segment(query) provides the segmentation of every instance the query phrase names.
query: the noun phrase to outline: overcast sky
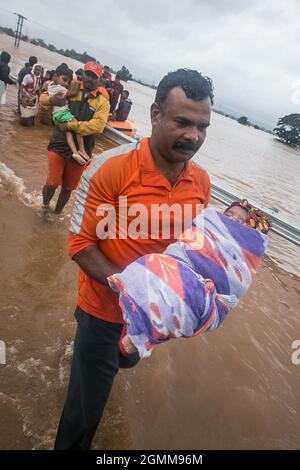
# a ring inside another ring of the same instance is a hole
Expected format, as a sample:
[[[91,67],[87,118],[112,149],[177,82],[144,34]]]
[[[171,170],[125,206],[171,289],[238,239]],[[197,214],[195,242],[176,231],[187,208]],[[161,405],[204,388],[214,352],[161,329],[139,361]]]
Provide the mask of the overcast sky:
[[[73,0],[67,3],[61,0],[0,0],[0,8],[23,14],[28,20],[23,32],[33,37],[39,28],[43,39],[60,47],[72,47],[80,52],[85,48],[90,53],[96,55],[100,62],[110,64],[115,67],[125,64],[135,76],[157,82],[168,71],[181,67],[197,69],[213,79],[215,88],[216,104],[226,106],[273,125],[278,117],[288,113],[300,112],[300,59],[299,55],[300,35],[300,0],[290,0],[183,0],[177,2],[173,0],[91,0],[85,4],[83,0]],[[0,10],[0,24],[10,26],[15,25],[15,17]],[[44,25],[49,29],[39,27],[37,23]],[[53,30],[61,33],[56,36]],[[10,17],[13,24],[8,24]],[[75,39],[70,42],[67,37]]]

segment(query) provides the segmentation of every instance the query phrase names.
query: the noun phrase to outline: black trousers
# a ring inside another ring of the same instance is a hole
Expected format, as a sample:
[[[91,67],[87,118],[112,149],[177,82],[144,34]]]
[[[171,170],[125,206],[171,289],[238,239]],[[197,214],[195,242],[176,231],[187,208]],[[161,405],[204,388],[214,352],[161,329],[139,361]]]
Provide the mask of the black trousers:
[[[116,375],[120,368],[130,368],[136,365],[139,360],[138,352],[126,357],[121,355],[118,345],[122,330],[122,325],[101,320],[86,313],[77,306],[74,314],[77,321],[77,329],[74,344],[74,352],[67,396],[61,417],[54,447],[57,450],[88,450],[100,421]]]

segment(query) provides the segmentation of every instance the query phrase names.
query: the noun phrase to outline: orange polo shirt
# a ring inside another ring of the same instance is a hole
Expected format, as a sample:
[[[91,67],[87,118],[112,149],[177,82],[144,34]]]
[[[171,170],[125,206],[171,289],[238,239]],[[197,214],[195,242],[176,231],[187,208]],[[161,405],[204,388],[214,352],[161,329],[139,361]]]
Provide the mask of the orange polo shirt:
[[[175,184],[171,186],[161,172],[156,169],[149,146],[149,139],[144,139],[139,142],[117,147],[93,158],[83,174],[77,191],[71,219],[68,249],[71,257],[88,246],[98,246],[102,253],[121,271],[129,264],[141,256],[152,253],[162,253],[170,243],[175,241],[172,225],[174,225],[174,215],[171,211],[171,229],[169,238],[162,238],[161,214],[156,216],[159,230],[151,230],[153,219],[153,204],[171,206],[175,204],[182,209],[188,203],[193,212],[192,217],[196,217],[198,203],[206,207],[210,198],[210,182],[208,174],[192,162],[188,162]],[[78,279],[78,305],[86,312],[101,319],[115,323],[123,323],[121,310],[118,301],[118,294],[107,287],[93,280],[81,270]],[[131,235],[132,224],[139,216],[141,207],[144,215],[143,238],[134,239]],[[115,237],[111,236],[103,240],[103,222],[107,221],[108,212],[116,222]]]

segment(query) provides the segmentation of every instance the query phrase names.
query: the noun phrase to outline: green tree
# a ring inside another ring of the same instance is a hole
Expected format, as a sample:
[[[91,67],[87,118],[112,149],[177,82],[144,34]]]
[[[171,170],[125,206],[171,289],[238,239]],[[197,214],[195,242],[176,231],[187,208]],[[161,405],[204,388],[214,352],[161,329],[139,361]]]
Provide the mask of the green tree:
[[[37,38],[36,40],[39,46],[44,48],[48,48],[48,47],[44,40],[40,38]]]
[[[48,50],[56,52],[54,51],[58,51],[57,50],[55,46],[51,44],[48,44]]]
[[[15,36],[15,32],[10,28],[4,27],[0,27],[0,31],[4,32],[5,33],[10,36],[14,37]]]
[[[250,123],[247,117],[245,116],[242,116],[236,120],[241,124],[249,126],[250,124]]]
[[[126,81],[127,81],[132,79],[132,75],[129,71],[125,66],[122,66],[122,69],[118,71],[117,72],[116,74],[120,76],[121,80]]]
[[[91,61],[95,62],[96,60],[97,59],[92,56],[90,56],[86,51],[81,54],[76,53],[78,56],[77,60],[79,60],[81,62],[85,63],[89,61]]]
[[[274,132],[280,140],[284,143],[289,145],[300,146],[300,114],[293,113],[295,114],[290,114],[282,117],[278,119],[277,127],[274,128]]]

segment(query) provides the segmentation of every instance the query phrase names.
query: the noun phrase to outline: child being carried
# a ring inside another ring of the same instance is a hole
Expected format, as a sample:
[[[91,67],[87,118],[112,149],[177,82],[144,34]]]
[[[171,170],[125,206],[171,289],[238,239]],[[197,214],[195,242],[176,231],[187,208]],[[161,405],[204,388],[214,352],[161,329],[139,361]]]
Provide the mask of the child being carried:
[[[245,200],[231,204],[223,214],[210,207],[201,211],[194,220],[192,226],[183,233],[176,242],[172,244],[161,254],[147,254],[128,265],[122,273],[114,274],[108,278],[109,285],[118,293],[124,321],[124,327],[120,342],[120,350],[125,356],[138,350],[141,358],[149,356],[154,346],[173,338],[193,336],[201,332],[213,330],[221,324],[231,309],[237,306],[239,300],[248,290],[265,250],[267,242],[267,234],[270,224],[266,216]]]
[[[53,80],[49,83],[47,91],[50,97],[59,94],[65,98],[66,102],[64,106],[53,106],[52,118],[55,125],[63,124],[72,121],[76,120],[75,118],[69,109],[67,102],[68,98],[75,97],[78,93],[80,86],[80,82],[72,81],[73,73],[66,65],[63,64],[58,66],[53,77]],[[74,139],[73,135],[70,131],[66,133],[67,142],[72,152],[72,156],[80,165],[85,165],[90,158],[90,157],[85,150],[83,136],[76,134],[76,138],[78,145],[78,150]]]

